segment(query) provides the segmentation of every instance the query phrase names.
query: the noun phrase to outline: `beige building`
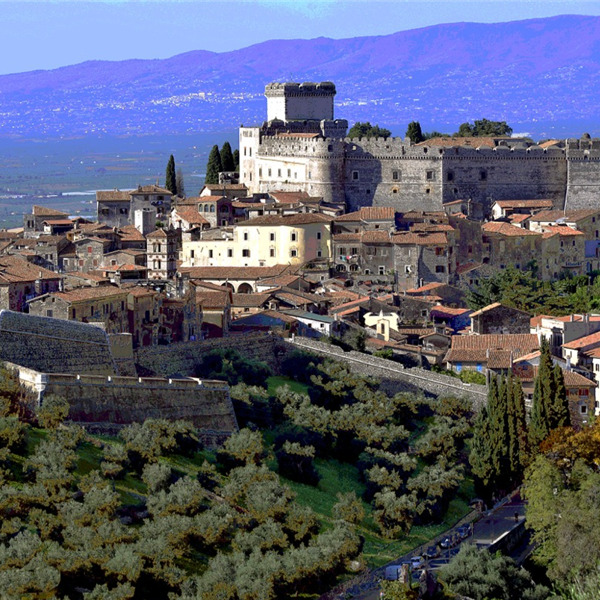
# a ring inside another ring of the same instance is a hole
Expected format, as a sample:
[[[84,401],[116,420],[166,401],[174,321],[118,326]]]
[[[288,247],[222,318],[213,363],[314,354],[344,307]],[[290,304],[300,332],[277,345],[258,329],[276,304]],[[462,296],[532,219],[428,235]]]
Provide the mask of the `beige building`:
[[[233,239],[229,238],[191,241],[183,241],[181,258],[183,267],[202,266],[222,266],[267,267],[280,264],[301,265],[313,259],[329,259],[331,255],[331,217],[320,214],[307,213],[282,216],[265,216],[239,223],[233,228]]]

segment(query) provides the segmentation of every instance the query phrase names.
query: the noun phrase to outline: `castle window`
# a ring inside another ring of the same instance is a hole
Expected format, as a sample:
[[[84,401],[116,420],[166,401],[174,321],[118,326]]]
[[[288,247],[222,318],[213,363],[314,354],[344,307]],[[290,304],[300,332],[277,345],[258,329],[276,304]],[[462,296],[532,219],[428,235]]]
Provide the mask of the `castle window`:
[[[483,181],[487,180],[487,172],[482,170],[481,172],[480,170],[480,180]]]
[[[371,191],[372,190],[368,189],[366,191],[366,195],[370,195]]]
[[[453,171],[448,171],[447,174],[447,181],[449,181],[449,182],[454,180],[454,175]]]
[[[457,188],[453,188],[453,192],[456,196],[458,194],[458,190]]]
[[[434,180],[434,171],[430,170],[427,170],[426,173],[426,180],[430,181]]]
[[[396,170],[392,172],[392,179],[395,181],[399,181],[400,179],[400,172]]]
[[[277,174],[278,177],[281,177],[281,169],[278,169]]]
[[[331,152],[333,151],[333,145],[329,144],[328,147],[328,151]]]
[[[272,175],[272,171],[269,167],[268,172],[268,176],[271,177]]]
[[[426,148],[425,146],[423,149],[424,154],[427,154],[428,150],[427,146]]]
[[[352,171],[352,179],[356,181],[360,180],[359,179],[359,172],[355,170],[356,171]]]
[[[426,190],[426,194],[430,194],[431,191],[430,188],[427,188]]]
[[[312,174],[310,170],[308,173],[308,179],[312,179]]]
[[[398,188],[396,187],[395,187],[392,189],[392,193],[395,194],[399,193],[398,192]]]

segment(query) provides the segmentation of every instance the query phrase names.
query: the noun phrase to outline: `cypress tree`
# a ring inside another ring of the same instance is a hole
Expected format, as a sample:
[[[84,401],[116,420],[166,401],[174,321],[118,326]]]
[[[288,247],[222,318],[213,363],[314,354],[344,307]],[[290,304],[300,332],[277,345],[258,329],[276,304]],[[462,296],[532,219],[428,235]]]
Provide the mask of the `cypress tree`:
[[[423,141],[424,139],[420,123],[417,121],[411,121],[408,126],[405,135],[414,143],[418,143]]]
[[[512,484],[517,486],[522,480],[524,467],[527,461],[528,452],[527,443],[526,415],[523,391],[520,381],[512,376],[510,372],[507,384],[508,394],[507,417],[508,451],[508,467],[510,474]]]
[[[533,448],[537,447],[542,440],[547,436],[551,429],[550,423],[551,409],[553,402],[554,392],[553,394],[554,382],[553,367],[548,342],[542,337],[540,362],[537,376],[535,380],[533,402],[530,421],[529,432],[530,443]]]
[[[488,401],[488,408],[490,423],[490,438],[494,488],[496,488],[501,481],[506,481],[507,460],[508,450],[506,419],[507,397],[508,390],[505,378],[499,378],[493,377],[497,383],[497,391],[495,395],[490,397]]]
[[[176,183],[177,195],[182,198],[185,198],[185,191],[183,173],[181,168],[178,168],[176,174]]]
[[[166,169],[166,173],[165,186],[173,195],[177,194],[176,176],[175,163],[174,157],[171,153]]]
[[[219,180],[219,172],[223,171],[219,149],[217,145],[214,145],[212,148],[208,159],[206,171],[205,185],[208,184],[218,184]]]
[[[553,394],[551,406],[551,412],[550,429],[554,429],[560,427],[565,427],[571,425],[571,421],[567,395],[564,379],[564,375],[561,368],[557,363],[553,370]]]
[[[237,148],[233,153],[234,167],[234,171],[239,172],[239,167],[240,163],[239,158],[239,151]]]
[[[230,172],[235,171],[235,165],[234,158],[232,153],[231,146],[227,140],[223,145],[220,154],[222,166],[222,171],[226,172]]]

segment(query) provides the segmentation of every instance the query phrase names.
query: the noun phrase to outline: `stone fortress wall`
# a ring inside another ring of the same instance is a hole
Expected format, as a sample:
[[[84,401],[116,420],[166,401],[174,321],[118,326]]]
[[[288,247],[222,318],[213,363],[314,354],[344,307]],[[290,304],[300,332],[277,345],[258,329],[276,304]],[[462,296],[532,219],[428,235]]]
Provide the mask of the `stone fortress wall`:
[[[188,420],[200,429],[203,441],[210,446],[219,444],[238,428],[227,384],[221,381],[190,379],[147,378],[74,374],[45,373],[6,362],[9,369],[18,372],[21,384],[32,393],[28,396],[32,404],[29,408],[33,409],[44,402],[44,398],[51,394],[56,394],[66,399],[70,405],[69,420],[82,425],[91,430],[112,431],[134,422],[142,422],[147,419]]]
[[[553,199],[556,208],[587,208],[597,205],[600,194],[600,139],[567,140],[564,148],[529,145],[516,139],[499,140],[497,147],[442,147],[414,145],[402,138],[351,139],[341,135],[346,120],[331,121],[330,113],[317,102],[321,97],[315,94],[313,109],[305,109],[303,114],[315,114],[315,119],[295,120],[288,113],[259,127],[240,129],[241,180],[254,192],[303,190],[328,202],[346,202],[349,212],[364,206],[379,205],[393,206],[400,212],[408,210],[441,210],[443,203],[461,199],[480,203],[486,215],[495,199]],[[293,84],[296,88],[307,86],[302,98],[304,104],[311,105],[310,84]],[[276,85],[279,100],[287,93],[287,84],[270,84],[267,90]],[[266,91],[268,103],[275,100]]]

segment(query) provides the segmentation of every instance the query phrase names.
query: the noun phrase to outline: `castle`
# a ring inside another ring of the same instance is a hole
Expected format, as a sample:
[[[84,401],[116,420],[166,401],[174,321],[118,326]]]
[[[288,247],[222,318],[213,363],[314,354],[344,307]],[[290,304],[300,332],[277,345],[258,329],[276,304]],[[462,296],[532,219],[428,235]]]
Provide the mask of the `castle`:
[[[600,196],[600,139],[584,135],[582,139],[554,140],[539,145],[519,138],[436,138],[417,144],[401,138],[353,139],[346,137],[349,122],[334,118],[335,85],[330,82],[315,83],[271,83],[266,86],[267,120],[261,127],[239,127],[240,181],[253,193],[303,190],[314,196],[322,196],[325,202],[345,203],[348,211],[354,211],[364,206],[391,206],[401,213],[410,210],[438,211],[445,204],[459,200],[469,203],[480,216],[488,216],[494,200],[551,198],[555,208],[573,209],[597,207]]]

